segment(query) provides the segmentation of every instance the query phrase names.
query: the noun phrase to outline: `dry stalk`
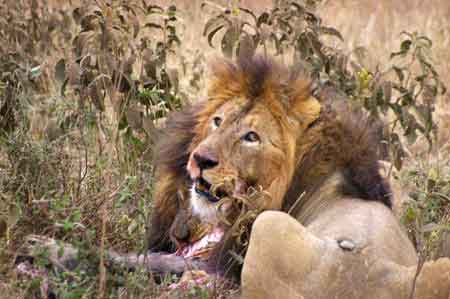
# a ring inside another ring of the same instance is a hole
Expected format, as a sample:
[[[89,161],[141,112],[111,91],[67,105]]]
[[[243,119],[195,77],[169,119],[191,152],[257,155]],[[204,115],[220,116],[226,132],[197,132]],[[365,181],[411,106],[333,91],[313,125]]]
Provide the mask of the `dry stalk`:
[[[238,246],[247,246],[249,238],[251,225],[257,217],[260,214],[264,211],[267,204],[271,199],[270,195],[267,191],[263,190],[261,186],[256,187],[250,187],[244,195],[240,196],[229,196],[222,199],[218,207],[220,221],[229,227],[230,236],[235,239]],[[232,194],[232,190],[234,190],[235,180],[227,177],[223,179],[223,181],[212,186],[211,191],[213,194],[221,188],[226,190],[226,194]]]
[[[100,209],[101,225],[101,234],[100,251],[99,274],[99,286],[98,299],[102,299],[106,298],[106,273],[105,260],[104,253],[106,252],[105,247],[106,225],[107,215],[107,211],[106,206],[107,205],[103,204]]]

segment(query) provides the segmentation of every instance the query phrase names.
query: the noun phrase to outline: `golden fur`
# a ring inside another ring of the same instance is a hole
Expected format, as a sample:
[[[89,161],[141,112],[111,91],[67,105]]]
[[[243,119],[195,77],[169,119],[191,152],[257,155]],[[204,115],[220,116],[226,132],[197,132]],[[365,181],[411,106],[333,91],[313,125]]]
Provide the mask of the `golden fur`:
[[[344,179],[334,188],[341,194],[346,194],[369,200],[381,201],[390,207],[390,188],[379,174],[376,126],[364,113],[353,111],[344,101],[322,96],[313,97],[310,92],[310,82],[297,72],[278,65],[268,59],[257,56],[246,60],[242,59],[236,64],[228,61],[220,61],[213,64],[207,100],[193,105],[171,115],[161,133],[155,152],[157,156],[155,163],[157,177],[154,198],[154,209],[150,224],[149,245],[152,250],[169,251],[174,249],[173,235],[171,240],[171,228],[178,214],[191,209],[200,216],[212,221],[217,204],[209,203],[191,191],[193,173],[200,173],[195,167],[194,154],[199,152],[214,156],[217,161],[216,166],[200,171],[202,177],[213,185],[226,178],[231,178],[236,188],[230,192],[238,193],[250,187],[260,187],[269,193],[271,200],[265,204],[264,209],[289,210],[302,208],[296,202],[302,193],[306,197],[318,190],[327,178],[339,172]],[[247,142],[245,138],[249,132],[256,132],[259,138],[257,142]],[[221,119],[220,127],[213,125],[216,117]],[[181,237],[186,237],[190,233],[182,230]]]

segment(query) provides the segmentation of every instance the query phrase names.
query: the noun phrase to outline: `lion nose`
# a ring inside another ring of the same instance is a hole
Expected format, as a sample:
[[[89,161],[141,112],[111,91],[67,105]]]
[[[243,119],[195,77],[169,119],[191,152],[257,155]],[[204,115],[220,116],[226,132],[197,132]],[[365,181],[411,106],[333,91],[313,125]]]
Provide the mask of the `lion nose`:
[[[199,147],[192,153],[187,165],[187,169],[192,179],[196,179],[200,177],[203,170],[209,169],[214,167],[218,165],[218,158],[214,152],[212,152],[209,148],[205,147]]]
[[[193,155],[195,162],[200,169],[200,170],[204,170],[212,168],[218,165],[218,160],[217,156],[213,154],[210,150],[198,150],[200,151],[196,151]]]

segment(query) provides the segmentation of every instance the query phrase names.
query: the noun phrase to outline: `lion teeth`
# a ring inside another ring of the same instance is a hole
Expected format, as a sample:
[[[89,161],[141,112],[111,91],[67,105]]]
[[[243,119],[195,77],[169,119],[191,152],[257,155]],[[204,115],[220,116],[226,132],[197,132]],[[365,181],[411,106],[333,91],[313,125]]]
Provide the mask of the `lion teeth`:
[[[200,191],[204,192],[206,191],[206,187],[202,184],[199,182],[197,182],[196,185],[196,189]]]
[[[201,178],[197,180],[195,184],[197,190],[201,191],[202,192],[209,192],[209,186],[208,186],[209,184],[205,181],[203,181],[205,180]]]

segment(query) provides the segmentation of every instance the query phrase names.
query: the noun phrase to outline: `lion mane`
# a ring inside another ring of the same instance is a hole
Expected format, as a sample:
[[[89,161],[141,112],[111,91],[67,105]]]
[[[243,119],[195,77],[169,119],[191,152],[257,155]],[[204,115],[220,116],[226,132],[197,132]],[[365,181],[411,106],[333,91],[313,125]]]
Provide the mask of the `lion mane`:
[[[379,201],[391,208],[391,191],[389,185],[380,174],[379,164],[380,154],[380,125],[361,110],[354,109],[349,102],[329,93],[322,93],[319,87],[312,97],[310,80],[297,68],[286,68],[275,63],[271,59],[259,56],[239,60],[235,63],[227,60],[220,60],[212,64],[212,77],[209,84],[208,99],[186,106],[183,110],[171,113],[156,138],[155,159],[156,178],[153,199],[153,211],[149,224],[148,245],[151,250],[173,252],[176,248],[170,237],[171,228],[178,214],[189,207],[189,187],[192,183],[186,168],[191,153],[204,137],[204,129],[209,118],[223,103],[238,98],[245,98],[248,103],[241,108],[248,111],[256,101],[267,101],[267,107],[279,122],[281,126],[288,126],[291,118],[298,118],[300,124],[296,129],[303,131],[299,138],[290,137],[282,143],[293,148],[292,165],[288,165],[287,176],[279,183],[284,185],[278,204],[269,207],[298,215],[305,214],[299,221],[307,221],[308,209],[303,203],[323,192],[332,192],[336,197],[349,196],[371,201]],[[335,178],[330,191],[324,189],[325,182],[329,182],[329,178]],[[315,113],[310,113],[310,104],[317,104],[320,109]]]

